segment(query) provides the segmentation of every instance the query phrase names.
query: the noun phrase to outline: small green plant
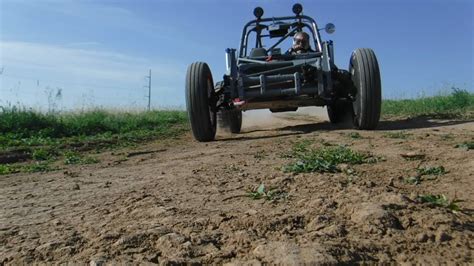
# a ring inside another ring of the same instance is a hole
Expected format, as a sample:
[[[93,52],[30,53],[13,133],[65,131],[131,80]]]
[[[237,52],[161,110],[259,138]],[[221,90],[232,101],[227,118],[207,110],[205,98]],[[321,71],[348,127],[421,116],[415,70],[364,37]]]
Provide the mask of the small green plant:
[[[14,173],[18,171],[19,170],[17,170],[13,167],[7,164],[0,164],[0,175],[4,175]]]
[[[446,208],[452,211],[453,212],[458,212],[462,210],[458,204],[459,203],[464,201],[457,199],[455,199],[451,201],[444,195],[443,194],[439,195],[427,194],[429,195],[420,195],[418,196],[418,200],[422,203],[429,203],[435,206],[440,207]]]
[[[360,139],[363,137],[359,134],[361,133],[355,132],[351,132],[347,134],[349,135],[348,136],[353,139]]]
[[[435,167],[429,167],[419,168],[417,169],[418,173],[420,176],[427,175],[433,175],[437,176],[445,174],[446,172],[445,168],[442,166],[437,166]]]
[[[266,189],[263,183],[259,185],[259,186],[256,190],[250,191],[247,194],[248,197],[255,200],[261,199],[265,199],[271,201],[273,201],[287,198],[287,193],[280,190],[274,189],[266,190]]]
[[[310,149],[296,153],[297,161],[286,166],[283,170],[297,173],[306,172],[330,172],[332,173],[340,171],[337,166],[342,163],[349,164],[359,164],[366,163],[371,156],[357,152],[343,146],[339,146],[335,147],[326,147],[319,149]]]
[[[409,184],[416,185],[420,184],[422,180],[422,176],[418,175],[416,175],[405,179],[405,182]]]
[[[97,158],[88,156],[87,157],[83,157],[83,159],[81,161],[82,164],[95,164],[100,162],[101,161]]]
[[[35,162],[35,163],[23,166],[21,169],[22,172],[32,173],[39,172],[46,172],[56,170],[56,169],[51,167],[47,162]]]
[[[403,131],[398,131],[396,132],[387,132],[383,135],[385,138],[402,139],[407,139],[407,138],[412,135]]]
[[[68,151],[64,154],[65,160],[64,158],[64,163],[68,165],[81,164],[92,164],[97,163],[100,161],[96,158],[87,156],[84,156],[76,152],[72,151]]]
[[[68,151],[64,153],[64,163],[68,165],[77,164],[79,164],[81,161],[81,157],[79,153],[72,151]]]
[[[311,144],[311,141],[309,140],[301,140],[303,141],[296,142],[293,146],[293,152],[295,153],[306,152],[309,148]]]
[[[460,144],[458,144],[454,147],[459,148],[466,150],[469,150],[474,149],[474,141],[467,141]]]
[[[443,166],[436,166],[434,167],[422,167],[417,168],[417,174],[406,179],[405,180],[406,183],[411,184],[417,185],[421,183],[422,181],[427,180],[432,180],[436,179],[436,177],[440,175],[444,175],[447,172]],[[428,177],[424,178],[426,177],[424,176],[430,176]]]
[[[32,154],[32,157],[34,160],[43,161],[50,159],[52,156],[49,152],[49,151],[43,148],[37,148],[39,149],[35,149]]]

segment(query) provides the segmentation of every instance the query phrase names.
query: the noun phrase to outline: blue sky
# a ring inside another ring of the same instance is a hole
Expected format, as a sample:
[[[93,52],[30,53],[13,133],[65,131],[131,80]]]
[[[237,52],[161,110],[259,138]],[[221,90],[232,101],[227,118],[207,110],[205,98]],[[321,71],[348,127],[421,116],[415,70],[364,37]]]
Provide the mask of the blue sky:
[[[194,61],[205,61],[210,65],[216,82],[221,78],[225,70],[224,50],[228,47],[238,48],[242,25],[253,18],[252,10],[256,6],[263,6],[266,16],[282,16],[291,14],[291,8],[295,1],[224,1],[202,0],[185,1],[181,0],[116,0],[112,1],[72,0],[0,0],[0,72],[0,106],[9,103],[44,109],[48,104],[48,93],[62,89],[61,101],[57,101],[58,107],[66,109],[98,106],[122,108],[145,108],[147,103],[146,74],[152,69],[152,107],[184,107],[184,81],[187,66]],[[321,0],[317,1],[299,1],[304,6],[304,14],[314,17],[321,28],[330,21],[336,25],[336,31],[333,35],[322,34],[323,39],[332,39],[335,44],[335,62],[341,68],[347,68],[349,57],[354,48],[369,47],[375,50],[382,72],[383,94],[385,98],[403,98],[434,94],[454,86],[473,91],[474,55],[474,6],[472,1],[464,0],[443,1],[435,0],[396,1],[392,0]]]

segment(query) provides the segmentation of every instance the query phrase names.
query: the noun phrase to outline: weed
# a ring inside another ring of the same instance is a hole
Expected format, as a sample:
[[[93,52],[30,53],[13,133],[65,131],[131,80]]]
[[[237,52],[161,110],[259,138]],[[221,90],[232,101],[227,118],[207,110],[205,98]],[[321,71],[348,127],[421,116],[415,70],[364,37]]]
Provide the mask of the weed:
[[[22,172],[32,173],[39,172],[46,172],[56,170],[56,168],[52,168],[49,164],[48,162],[35,162],[35,163],[23,166],[21,169]]]
[[[360,139],[363,137],[359,134],[361,133],[355,132],[351,132],[347,134],[350,138],[355,139]]]
[[[418,175],[416,175],[405,179],[405,182],[409,184],[417,185],[421,183],[422,179],[422,176]]]
[[[457,199],[455,199],[451,201],[444,195],[443,194],[439,195],[427,194],[429,195],[420,195],[418,196],[418,200],[422,203],[429,203],[435,206],[440,207],[446,208],[452,211],[453,212],[457,212],[461,211],[461,207],[457,204],[464,201]]]
[[[7,164],[0,164],[0,175],[10,174],[13,173],[18,172],[18,170],[11,166]]]
[[[310,149],[303,152],[296,153],[297,161],[286,166],[283,170],[296,173],[307,172],[330,172],[332,173],[340,171],[336,165],[344,163],[349,164],[359,164],[366,163],[371,156],[353,151],[351,149],[341,146],[335,147],[325,147],[321,149]]]
[[[307,140],[301,140],[303,141],[296,142],[293,146],[293,152],[296,153],[306,152],[309,148],[311,144],[311,141]]]
[[[425,97],[417,99],[397,100],[384,100],[382,103],[382,113],[385,117],[405,115],[406,116],[427,116],[441,118],[464,118],[468,119],[471,118],[474,110],[474,94],[462,89],[452,88],[451,90],[451,94],[447,95],[441,95],[430,97]]]
[[[383,135],[385,138],[402,139],[407,139],[407,138],[412,135],[402,131],[398,131],[396,132],[387,132]]]
[[[49,151],[43,148],[37,148],[39,149],[35,149],[32,154],[32,157],[34,160],[43,161],[50,159],[52,156]]]
[[[64,155],[64,163],[68,165],[79,164],[91,164],[98,163],[99,161],[97,158],[91,157],[86,156],[86,157],[76,152],[72,151],[67,151]]]
[[[77,164],[79,164],[81,161],[81,157],[79,153],[72,151],[68,151],[64,153],[64,163],[68,165]]]
[[[437,166],[435,167],[431,167],[419,168],[417,169],[418,173],[420,176],[427,175],[436,175],[436,176],[445,174],[446,172],[445,168],[442,166]]]
[[[280,190],[275,189],[271,189],[267,191],[266,190],[264,185],[262,182],[256,190],[250,191],[247,194],[248,197],[255,200],[261,199],[265,199],[271,201],[273,201],[287,198],[287,193]]]
[[[406,179],[405,180],[406,183],[416,185],[420,184],[423,180],[432,180],[436,179],[436,176],[442,175],[446,173],[448,173],[447,172],[443,166],[438,166],[434,167],[429,167],[417,168],[417,174]],[[430,177],[426,177],[426,178],[423,176],[432,176]]]
[[[474,149],[474,141],[467,141],[460,144],[458,144],[454,147],[459,148],[466,150],[469,150]]]

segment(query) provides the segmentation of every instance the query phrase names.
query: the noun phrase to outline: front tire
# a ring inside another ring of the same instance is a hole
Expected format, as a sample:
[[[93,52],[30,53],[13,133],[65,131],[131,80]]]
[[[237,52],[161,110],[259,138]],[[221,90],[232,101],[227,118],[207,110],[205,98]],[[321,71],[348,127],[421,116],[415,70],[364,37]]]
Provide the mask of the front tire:
[[[355,127],[358,129],[372,130],[376,128],[380,118],[381,106],[381,82],[379,66],[374,51],[367,48],[361,48],[355,50],[352,54],[349,66],[349,70],[351,74],[353,83],[357,90],[353,104],[354,117],[353,122]]]
[[[195,62],[190,65],[187,70],[186,81],[186,103],[188,115],[190,122],[192,131],[195,139],[202,142],[207,141],[211,141],[215,139],[216,131],[216,97],[213,84],[212,74],[207,64],[203,62]]]

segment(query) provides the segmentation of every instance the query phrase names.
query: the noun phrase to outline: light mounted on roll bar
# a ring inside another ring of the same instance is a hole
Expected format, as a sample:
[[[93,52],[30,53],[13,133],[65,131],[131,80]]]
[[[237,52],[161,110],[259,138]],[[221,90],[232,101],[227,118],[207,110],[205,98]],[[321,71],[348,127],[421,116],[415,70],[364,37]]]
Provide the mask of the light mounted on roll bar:
[[[302,11],[303,11],[303,8],[301,4],[297,3],[293,5],[292,10],[295,14],[295,15],[299,16]]]
[[[254,10],[253,14],[254,14],[257,19],[259,19],[263,16],[264,12],[263,8],[259,7],[256,7]]]

